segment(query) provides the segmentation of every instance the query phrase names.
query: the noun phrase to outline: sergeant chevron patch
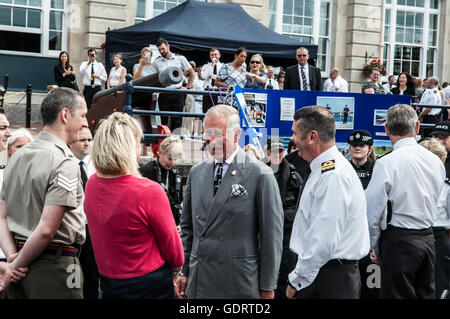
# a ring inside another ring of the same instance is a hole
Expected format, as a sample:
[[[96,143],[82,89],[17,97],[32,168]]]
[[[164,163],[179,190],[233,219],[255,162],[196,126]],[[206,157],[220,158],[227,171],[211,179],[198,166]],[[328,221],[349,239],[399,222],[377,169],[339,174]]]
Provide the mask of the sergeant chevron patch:
[[[324,162],[321,164],[321,172],[323,173],[327,171],[335,169],[335,160],[332,160]]]
[[[61,174],[59,174],[58,177],[58,185],[68,191],[71,192],[77,189],[78,183],[78,178],[70,179],[66,177]]]

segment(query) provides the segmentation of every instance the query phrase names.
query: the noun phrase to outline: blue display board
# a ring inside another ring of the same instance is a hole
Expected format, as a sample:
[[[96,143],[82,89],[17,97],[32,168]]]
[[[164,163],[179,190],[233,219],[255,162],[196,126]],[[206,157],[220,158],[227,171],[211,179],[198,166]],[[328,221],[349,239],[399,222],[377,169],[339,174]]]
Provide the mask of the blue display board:
[[[259,135],[262,146],[267,136],[276,135],[287,138],[292,135],[293,113],[302,107],[312,105],[320,105],[329,108],[335,114],[336,128],[336,143],[345,143],[353,130],[362,129],[369,131],[375,140],[389,142],[389,138],[385,135],[384,122],[384,117],[388,108],[396,104],[411,104],[411,96],[407,95],[364,94],[358,93],[344,93],[313,91],[281,90],[260,90],[235,88],[235,94],[244,94],[248,114],[250,118],[248,125],[255,128]],[[247,127],[243,124],[243,135],[239,143],[242,146],[250,142],[245,131]]]

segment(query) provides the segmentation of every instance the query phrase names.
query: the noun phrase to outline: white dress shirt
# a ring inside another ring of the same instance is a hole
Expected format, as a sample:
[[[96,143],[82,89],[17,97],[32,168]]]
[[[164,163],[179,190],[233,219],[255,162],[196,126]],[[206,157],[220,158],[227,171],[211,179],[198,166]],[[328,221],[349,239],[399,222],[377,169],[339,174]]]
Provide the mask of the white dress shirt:
[[[362,185],[355,171],[348,160],[340,153],[335,145],[314,159],[310,164],[311,172],[305,185],[294,221],[290,243],[290,249],[299,256],[294,271],[289,274],[289,283],[298,290],[305,288],[313,282],[322,266],[332,259],[359,260],[368,254],[370,248],[368,226],[366,212],[366,203]],[[325,170],[326,166],[330,170]]]
[[[307,64],[303,67],[303,71],[305,74],[306,79],[307,83],[307,89],[305,90],[311,90],[310,82],[309,77],[309,65]],[[300,89],[304,91],[303,84],[301,69],[302,67],[299,63],[298,65],[298,69],[300,85]]]
[[[409,229],[426,229],[432,226],[436,218],[438,201],[445,178],[445,170],[444,166],[438,157],[423,147],[417,144],[415,138],[410,137],[401,139],[395,143],[392,152],[378,159],[375,164],[371,180],[366,190],[367,210],[371,243],[374,252],[378,256],[378,244],[381,231],[380,225],[388,200],[392,203],[392,218],[388,224],[397,227]]]
[[[386,93],[391,93],[391,87],[389,83],[385,83],[383,86],[384,90],[385,88]]]
[[[220,68],[222,67],[223,63],[219,61],[216,65],[216,74],[213,74],[214,68],[214,67],[211,62],[208,63],[204,65],[203,66],[201,70],[201,77],[203,78],[204,82],[203,87],[204,89],[211,88],[216,88],[216,86],[214,86],[214,82],[216,78],[219,73]]]
[[[184,56],[172,53],[171,52],[171,57],[168,59],[163,58],[162,56],[158,56],[154,61],[152,65],[156,70],[158,72],[164,71],[166,69],[170,66],[174,66],[178,67],[183,71],[184,71],[188,70],[191,66],[188,62],[186,58]],[[182,86],[182,81],[177,84],[173,84],[165,88],[178,88]]]
[[[267,87],[269,84],[272,85],[273,89],[275,90],[279,90],[279,88],[278,81],[273,78],[271,79],[267,78],[266,81],[266,85],[265,89],[267,89]]]
[[[94,68],[94,74],[96,74],[100,76],[100,78],[94,78],[94,86],[100,86],[102,83],[107,81],[107,74],[103,64],[96,61],[93,62]],[[91,80],[90,82],[92,68],[91,64],[88,65],[89,61],[85,61],[81,63],[80,68],[80,73],[82,76],[82,82],[84,86],[91,86]]]
[[[348,85],[347,80],[343,79],[339,74],[334,81],[334,83],[329,77],[324,83],[323,91],[334,92],[348,92]]]
[[[434,89],[427,89],[423,94],[420,100],[420,104],[429,105],[442,105],[442,100],[437,88],[432,88]],[[441,109],[439,108],[432,108],[428,115],[436,115],[440,113]]]
[[[435,220],[433,224],[433,227],[443,227],[447,229],[450,229],[450,183],[447,179],[443,186],[438,202],[437,209],[437,215]]]
[[[239,145],[234,152],[223,162],[222,177],[224,177],[228,169],[232,163],[239,149]],[[215,159],[214,160],[215,165],[214,174],[214,179],[216,175],[219,167],[217,164],[221,163]]]
[[[447,86],[447,87],[443,89],[444,93],[444,104],[448,104],[448,100],[450,99],[450,85]]]
[[[4,167],[2,168],[0,168],[0,191],[3,185],[3,179]],[[0,259],[6,259],[6,257],[0,247]]]

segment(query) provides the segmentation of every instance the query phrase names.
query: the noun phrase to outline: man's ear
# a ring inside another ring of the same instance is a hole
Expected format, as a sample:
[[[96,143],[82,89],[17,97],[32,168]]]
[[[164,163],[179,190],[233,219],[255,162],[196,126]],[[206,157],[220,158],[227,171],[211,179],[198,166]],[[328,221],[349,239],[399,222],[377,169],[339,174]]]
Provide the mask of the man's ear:
[[[63,122],[61,123],[67,124],[69,120],[69,116],[71,115],[70,110],[66,107],[65,107],[60,111],[59,115],[60,119]]]
[[[419,134],[420,128],[420,121],[417,121],[416,126],[416,135]]]
[[[388,137],[389,135],[390,137],[390,133],[388,128],[386,124],[383,126],[385,127],[385,131]]]
[[[308,141],[309,142],[313,142],[315,143],[319,141],[319,135],[317,131],[315,130],[311,130],[309,134]]]

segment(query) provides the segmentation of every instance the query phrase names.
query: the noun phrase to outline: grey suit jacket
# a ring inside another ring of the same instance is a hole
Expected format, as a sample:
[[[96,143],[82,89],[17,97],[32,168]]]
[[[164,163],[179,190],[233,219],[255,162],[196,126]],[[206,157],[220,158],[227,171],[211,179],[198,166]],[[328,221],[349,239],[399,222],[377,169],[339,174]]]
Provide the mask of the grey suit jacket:
[[[185,192],[181,222],[182,238],[185,254],[185,263],[182,270],[188,277],[187,293],[189,298],[213,299],[232,298],[259,298],[259,290],[275,290],[282,251],[283,227],[283,210],[277,183],[271,169],[239,149],[233,162],[228,169],[215,196],[213,188],[214,160],[205,161],[191,168],[188,178]],[[241,196],[232,196],[232,185],[242,185],[247,193]]]

